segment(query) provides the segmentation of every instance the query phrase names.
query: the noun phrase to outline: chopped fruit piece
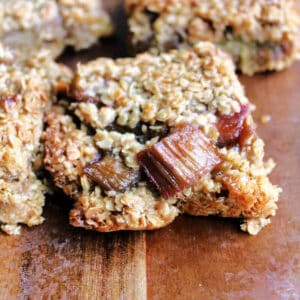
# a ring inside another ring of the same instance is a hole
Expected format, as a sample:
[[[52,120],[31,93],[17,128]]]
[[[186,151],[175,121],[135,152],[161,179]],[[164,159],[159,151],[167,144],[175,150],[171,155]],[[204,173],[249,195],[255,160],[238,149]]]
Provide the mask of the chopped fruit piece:
[[[249,111],[249,105],[240,106],[242,107],[239,113],[236,113],[232,115],[226,116],[220,116],[217,123],[217,127],[219,131],[220,135],[218,142],[218,145],[222,147],[223,146],[237,142],[241,132],[243,128],[244,121]]]
[[[137,178],[137,174],[131,169],[127,167],[121,162],[109,155],[106,155],[103,159],[95,161],[90,163],[85,166],[83,172],[91,178],[95,182],[100,185],[104,189],[110,191],[123,191],[133,183]]]
[[[202,133],[200,129],[186,124],[184,127],[180,127],[172,134],[166,137],[151,147],[138,153],[137,158],[138,162],[143,168],[150,179],[155,185],[161,193],[163,197],[168,198],[173,196],[184,189],[192,185],[197,181],[199,177],[211,171],[216,165],[220,163],[220,159],[217,154],[217,149],[209,139]]]
[[[244,147],[248,145],[246,144],[251,144],[251,142],[250,140],[257,137],[254,126],[249,124],[245,118],[242,129],[240,133],[239,139],[238,143],[239,142],[240,147]]]

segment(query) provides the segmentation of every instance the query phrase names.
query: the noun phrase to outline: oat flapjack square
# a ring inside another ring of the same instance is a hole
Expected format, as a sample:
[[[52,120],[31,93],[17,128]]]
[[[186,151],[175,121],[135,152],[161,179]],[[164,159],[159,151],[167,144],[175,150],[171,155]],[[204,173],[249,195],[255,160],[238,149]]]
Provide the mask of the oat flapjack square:
[[[126,0],[126,6],[129,17],[129,25],[133,47],[138,51],[149,49],[153,52],[162,52],[172,48],[183,47],[194,45],[200,41],[211,41],[232,55],[238,69],[243,73],[252,75],[253,73],[271,70],[280,70],[288,66],[299,57],[299,14],[296,9],[294,0],[260,0],[256,1],[232,0],[138,0]]]
[[[42,148],[40,140],[42,134],[44,113],[51,104],[54,98],[54,93],[63,87],[70,80],[71,73],[66,67],[59,65],[48,59],[48,55],[41,53],[31,60],[25,61],[21,64],[16,64],[12,53],[0,45],[0,84],[1,88],[0,95],[0,221],[1,229],[10,234],[18,234],[20,230],[19,224],[26,224],[30,226],[39,224],[43,221],[42,210],[44,203],[44,197],[45,187],[36,174],[42,165]]]
[[[108,35],[112,33],[112,25],[109,16],[103,9],[101,0],[34,0],[0,0],[0,38],[2,43],[9,47],[22,53],[25,57],[34,56],[37,51],[47,49],[52,57],[57,57],[63,50],[67,46],[71,46],[78,50],[87,48],[96,42],[100,37]]]
[[[171,51],[157,56],[145,53],[133,58],[118,59],[100,58],[85,64],[79,64],[67,96],[47,114],[47,128],[45,134],[45,166],[52,176],[55,184],[74,200],[74,206],[70,213],[70,223],[75,226],[102,231],[153,229],[167,225],[182,213],[197,215],[212,215],[241,218],[244,222],[241,228],[255,235],[275,213],[280,189],[271,183],[268,176],[274,166],[273,160],[264,161],[264,142],[257,136],[251,113],[252,106],[247,99],[234,71],[234,66],[230,57],[211,43],[201,42],[191,48]]]

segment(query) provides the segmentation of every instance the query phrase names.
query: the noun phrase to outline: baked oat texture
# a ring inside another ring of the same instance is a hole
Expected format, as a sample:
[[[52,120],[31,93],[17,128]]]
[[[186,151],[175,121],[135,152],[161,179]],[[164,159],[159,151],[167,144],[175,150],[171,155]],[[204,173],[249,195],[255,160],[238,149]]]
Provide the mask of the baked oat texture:
[[[70,214],[70,221],[72,225],[100,231],[151,229],[162,227],[173,221],[176,216],[182,212],[195,215],[213,215],[242,218],[245,222],[241,229],[255,235],[261,227],[269,222],[269,217],[275,214],[280,188],[271,184],[267,176],[275,165],[272,160],[264,162],[264,142],[254,134],[254,123],[249,113],[245,120],[251,134],[246,135],[242,145],[219,146],[219,153],[222,163],[211,172],[201,177],[195,185],[187,188],[175,197],[165,199],[160,196],[142,172],[136,158],[136,153],[148,148],[168,134],[169,130],[178,124],[186,123],[200,125],[204,134],[216,144],[220,135],[216,123],[219,117],[230,116],[241,111],[242,107],[249,104],[243,89],[234,72],[234,66],[229,56],[210,43],[202,42],[190,49],[175,50],[156,56],[145,53],[132,58],[114,60],[107,58],[100,58],[86,64],[79,64],[70,88],[68,99],[61,101],[61,105],[53,108],[47,117],[48,127],[45,134],[45,165],[53,177],[54,183],[74,200],[74,207]],[[140,175],[139,180],[122,192],[104,189],[83,172],[87,165],[105,155],[113,156],[116,160]]]
[[[126,6],[129,16],[129,25],[132,37],[132,44],[137,51],[149,49],[154,52],[167,50],[171,48],[184,47],[188,45],[193,45],[200,41],[211,41],[230,53],[233,57],[237,67],[244,73],[251,75],[255,73],[270,70],[280,70],[290,65],[295,59],[299,58],[299,14],[296,9],[294,0],[260,0],[254,1],[238,0],[126,0]]]
[[[15,50],[17,50],[25,56],[34,56],[37,51],[43,49],[49,50],[52,57],[57,57],[63,50],[67,46],[72,46],[77,50],[87,48],[96,42],[98,38],[112,33],[112,25],[109,16],[103,9],[101,0],[8,0],[0,0],[0,22],[1,26],[0,33],[0,38],[3,44]]]
[[[43,115],[53,98],[53,94],[67,83],[71,76],[70,71],[65,67],[57,64],[48,59],[48,53],[41,53],[31,60],[25,61],[22,65],[15,64],[15,57],[6,49],[0,45],[0,219],[1,229],[9,234],[19,234],[21,228],[17,225],[21,223],[31,226],[43,223],[42,208],[44,204],[44,194],[45,188],[34,172],[40,168],[42,161],[40,140],[43,128]]]

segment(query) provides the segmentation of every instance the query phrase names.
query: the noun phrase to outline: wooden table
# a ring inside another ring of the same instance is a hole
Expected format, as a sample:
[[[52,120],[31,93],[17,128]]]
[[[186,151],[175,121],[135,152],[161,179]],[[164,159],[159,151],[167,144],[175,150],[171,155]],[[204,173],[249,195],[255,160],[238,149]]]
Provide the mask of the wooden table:
[[[73,228],[67,224],[70,203],[60,194],[48,200],[44,213],[46,220],[43,225],[33,228],[23,228],[23,234],[19,237],[0,235],[0,299],[49,299],[139,299],[199,299],[300,299],[300,293],[300,173],[300,63],[296,63],[290,68],[282,72],[252,77],[241,76],[241,80],[245,86],[248,97],[258,106],[254,115],[257,121],[264,114],[271,115],[273,121],[265,125],[259,125],[258,132],[266,140],[266,153],[277,161],[278,166],[273,173],[272,180],[284,188],[279,205],[277,216],[272,220],[272,224],[254,238],[239,231],[237,220],[183,216],[166,228],[152,232],[125,232],[102,234]],[[61,60],[73,66],[78,60],[85,61],[102,55],[117,57],[126,55],[126,20],[119,1],[106,0],[107,6],[113,14],[116,21],[118,32],[116,37],[107,40],[87,51],[75,55],[70,49]]]

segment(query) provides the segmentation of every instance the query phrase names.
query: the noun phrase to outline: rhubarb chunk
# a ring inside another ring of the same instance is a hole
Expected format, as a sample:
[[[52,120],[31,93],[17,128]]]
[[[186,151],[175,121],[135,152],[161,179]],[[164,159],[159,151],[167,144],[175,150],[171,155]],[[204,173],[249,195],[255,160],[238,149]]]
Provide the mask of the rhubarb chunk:
[[[90,163],[85,166],[83,170],[84,173],[95,182],[101,186],[105,190],[118,192],[123,191],[131,185],[137,178],[137,174],[131,169],[126,166],[121,162],[110,155],[106,155],[104,158]]]
[[[217,153],[217,150],[213,143],[204,135],[200,129],[189,125],[185,125],[177,130],[172,134],[166,137],[151,147],[138,153],[137,158],[139,164],[144,170],[149,179],[153,182],[164,198],[174,197],[179,192],[188,187],[193,185],[201,176],[211,171],[216,165],[220,163],[220,159]]]
[[[240,112],[227,116],[220,116],[217,123],[217,127],[219,131],[220,134],[218,142],[218,146],[222,147],[237,142],[243,129],[244,120],[247,115],[249,111],[249,106],[247,105],[243,105],[245,106],[241,106]]]

